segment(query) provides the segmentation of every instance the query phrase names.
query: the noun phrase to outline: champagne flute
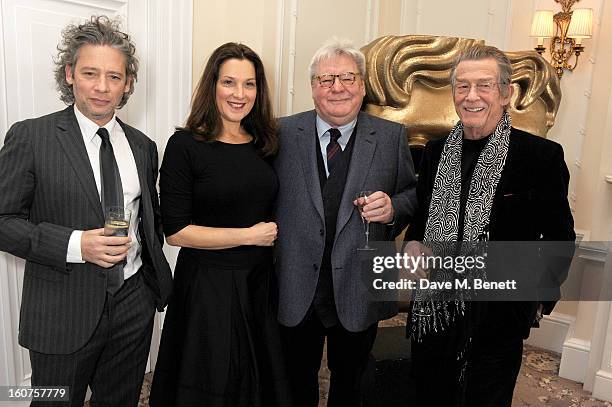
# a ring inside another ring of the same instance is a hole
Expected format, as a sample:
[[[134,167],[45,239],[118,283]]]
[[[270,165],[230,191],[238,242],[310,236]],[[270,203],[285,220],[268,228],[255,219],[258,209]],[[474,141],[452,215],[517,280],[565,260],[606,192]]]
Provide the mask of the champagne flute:
[[[113,206],[108,208],[107,208],[105,220],[104,231],[104,236],[118,236],[123,237],[128,236],[128,234],[131,216],[131,211],[122,207],[118,206]]]
[[[367,200],[373,192],[365,190],[357,193],[355,198],[357,201],[357,206],[364,226],[366,242],[365,240],[365,246],[357,249],[357,250],[361,250],[370,251],[376,249],[369,246],[369,228],[370,224],[369,220],[365,219],[363,215],[363,210],[364,206],[368,204]]]

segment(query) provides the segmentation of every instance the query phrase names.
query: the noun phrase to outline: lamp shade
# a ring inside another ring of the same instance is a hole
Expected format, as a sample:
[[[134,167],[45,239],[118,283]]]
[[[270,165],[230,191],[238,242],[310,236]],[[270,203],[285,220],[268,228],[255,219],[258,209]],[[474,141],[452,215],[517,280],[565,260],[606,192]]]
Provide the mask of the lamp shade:
[[[588,8],[584,8],[582,9],[575,9],[572,14],[570,24],[568,30],[568,37],[575,38],[590,38],[592,34],[592,9]]]
[[[530,36],[533,37],[552,37],[553,33],[553,11],[549,10],[539,10],[535,12],[533,17]]]

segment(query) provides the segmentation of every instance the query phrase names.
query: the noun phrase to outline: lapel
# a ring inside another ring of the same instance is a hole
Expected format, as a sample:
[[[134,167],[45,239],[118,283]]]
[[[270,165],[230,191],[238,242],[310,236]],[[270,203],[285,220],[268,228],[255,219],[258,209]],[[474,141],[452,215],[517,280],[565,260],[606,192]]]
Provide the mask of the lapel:
[[[355,194],[364,189],[366,177],[369,172],[376,147],[376,131],[371,125],[369,117],[365,113],[360,112],[358,118],[352,157],[351,158],[343,195],[338,213],[336,229],[336,238],[348,222],[355,208],[353,204]]]
[[[499,209],[504,198],[506,192],[516,193],[529,188],[530,181],[534,178],[529,172],[533,170],[530,162],[524,162],[523,158],[530,155],[523,150],[525,146],[518,143],[517,140],[521,140],[515,134],[514,128],[511,128],[511,132],[509,142],[508,151],[505,164],[495,192],[493,204],[491,211],[490,220],[492,217],[493,212]]]
[[[105,222],[102,207],[93,172],[80,129],[73,110],[73,105],[60,112],[57,122],[55,134],[58,141],[68,158],[70,163],[75,171],[76,177],[80,182],[87,198],[94,209],[101,223]]]
[[[124,123],[117,117],[117,122],[122,128],[130,146],[136,164],[141,192],[141,204],[142,208],[148,208],[152,207],[150,203],[150,196],[147,175],[147,161],[146,152],[141,139],[135,134],[132,128]],[[143,219],[145,214],[141,212],[141,216]]]
[[[302,168],[304,173],[304,177],[307,187],[307,192],[321,218],[324,219],[324,213],[321,189],[320,185],[317,165],[316,148],[316,114],[314,110],[305,116],[305,120],[297,126],[297,141]]]

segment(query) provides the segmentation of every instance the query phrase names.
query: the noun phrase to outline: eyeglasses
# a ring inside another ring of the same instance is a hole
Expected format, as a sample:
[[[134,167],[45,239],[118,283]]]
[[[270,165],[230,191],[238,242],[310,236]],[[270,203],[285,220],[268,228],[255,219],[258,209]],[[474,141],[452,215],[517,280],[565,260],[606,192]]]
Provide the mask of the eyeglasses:
[[[331,88],[334,84],[336,78],[338,78],[341,84],[345,86],[349,86],[354,84],[356,79],[360,74],[352,72],[347,72],[340,74],[326,74],[316,75],[312,78],[318,80],[320,86],[326,88]]]
[[[469,94],[473,85],[476,87],[476,92],[479,94],[488,94],[492,93],[498,83],[496,82],[481,82],[474,84],[469,83],[465,82],[459,82],[454,85],[454,93],[463,96]]]

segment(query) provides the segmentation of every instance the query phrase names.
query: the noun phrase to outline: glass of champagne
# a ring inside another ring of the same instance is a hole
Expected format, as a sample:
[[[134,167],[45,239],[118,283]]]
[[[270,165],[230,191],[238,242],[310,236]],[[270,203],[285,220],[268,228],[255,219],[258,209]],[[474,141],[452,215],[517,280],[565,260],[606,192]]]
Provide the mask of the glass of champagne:
[[[369,246],[369,228],[370,222],[363,217],[363,210],[364,206],[368,203],[367,200],[369,196],[374,192],[371,191],[361,191],[356,194],[355,198],[357,201],[357,206],[364,226],[365,232],[365,246],[357,249],[357,250],[361,250],[370,251],[375,249]]]
[[[105,236],[117,236],[124,237],[128,236],[128,234],[131,216],[131,211],[122,207],[118,206],[116,207],[111,207],[107,208],[105,220],[104,231]]]

